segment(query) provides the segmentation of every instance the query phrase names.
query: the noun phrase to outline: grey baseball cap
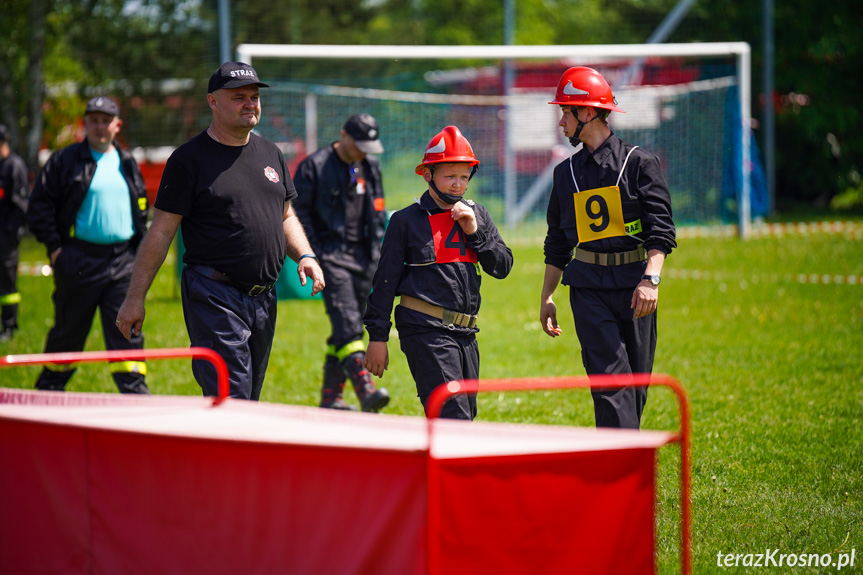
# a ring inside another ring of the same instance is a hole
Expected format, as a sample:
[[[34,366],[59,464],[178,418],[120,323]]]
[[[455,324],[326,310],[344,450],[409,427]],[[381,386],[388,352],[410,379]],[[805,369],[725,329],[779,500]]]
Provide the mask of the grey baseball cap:
[[[100,97],[95,97],[89,100],[84,113],[86,115],[95,112],[103,113],[114,116],[119,116],[119,111],[116,103],[112,100],[106,97],[98,96]]]

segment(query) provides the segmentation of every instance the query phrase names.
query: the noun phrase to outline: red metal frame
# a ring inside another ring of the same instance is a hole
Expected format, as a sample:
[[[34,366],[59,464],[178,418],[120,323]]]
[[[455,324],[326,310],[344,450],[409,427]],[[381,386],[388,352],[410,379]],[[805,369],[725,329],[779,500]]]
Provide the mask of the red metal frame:
[[[437,512],[440,502],[440,495],[437,489],[439,482],[439,466],[431,455],[434,420],[438,418],[445,402],[455,394],[495,391],[520,391],[577,388],[621,388],[634,386],[655,385],[670,387],[677,397],[680,414],[680,431],[673,435],[671,441],[681,445],[681,562],[683,575],[691,575],[691,509],[690,494],[691,490],[690,451],[690,415],[687,394],[679,381],[670,376],[662,374],[613,374],[571,377],[547,377],[454,381],[438,387],[430,396],[426,410],[428,423],[428,574],[433,575],[439,574],[440,562],[437,550],[440,524]]]
[[[37,354],[11,355],[0,357],[0,367],[27,365],[36,365],[49,363],[58,364],[89,363],[112,361],[134,361],[181,358],[187,358],[208,360],[216,368],[218,384],[218,396],[213,399],[213,406],[220,405],[229,395],[229,379],[227,366],[223,358],[213,350],[202,347],[183,348],[95,351],[91,352],[68,352]]]

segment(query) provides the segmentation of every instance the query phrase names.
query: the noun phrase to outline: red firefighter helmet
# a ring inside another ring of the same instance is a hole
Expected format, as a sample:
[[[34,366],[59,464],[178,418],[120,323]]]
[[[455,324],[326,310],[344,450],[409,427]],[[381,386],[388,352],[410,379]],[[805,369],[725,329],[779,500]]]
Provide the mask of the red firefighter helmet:
[[[430,165],[439,163],[460,162],[468,162],[473,169],[480,163],[476,158],[471,145],[456,126],[448,126],[431,139],[424,154],[422,163],[417,166],[415,170],[417,174],[422,175],[424,168]]]
[[[594,69],[587,67],[572,67],[565,71],[559,82],[554,100],[548,103],[553,104],[573,106],[582,106],[606,109],[612,111],[626,113],[617,106],[610,87],[602,75]]]

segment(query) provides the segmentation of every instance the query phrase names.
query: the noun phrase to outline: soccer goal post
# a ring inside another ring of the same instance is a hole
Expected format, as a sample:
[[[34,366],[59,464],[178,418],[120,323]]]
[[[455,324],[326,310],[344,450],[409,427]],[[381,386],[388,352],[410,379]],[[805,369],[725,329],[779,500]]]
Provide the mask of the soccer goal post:
[[[321,145],[337,140],[344,121],[353,113],[368,112],[377,118],[386,152],[380,156],[389,209],[399,209],[423,191],[413,172],[429,138],[450,123],[458,126],[472,144],[482,165],[471,190],[518,239],[541,237],[553,167],[575,151],[558,128],[559,108],[548,105],[562,71],[573,65],[596,67],[609,81],[619,104],[628,114],[612,114],[608,123],[618,136],[659,155],[671,190],[676,222],[680,225],[737,224],[741,238],[749,237],[751,226],[750,46],[744,42],[721,43],[523,46],[280,45],[242,44],[237,47],[237,60],[254,64],[263,80],[272,85],[264,100],[265,109],[259,132],[282,145],[290,166]]]

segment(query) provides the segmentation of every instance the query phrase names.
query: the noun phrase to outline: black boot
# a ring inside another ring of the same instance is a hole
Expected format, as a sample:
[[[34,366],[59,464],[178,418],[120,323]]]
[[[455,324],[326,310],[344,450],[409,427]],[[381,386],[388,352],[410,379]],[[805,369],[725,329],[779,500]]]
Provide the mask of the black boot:
[[[356,411],[355,407],[343,401],[342,394],[346,381],[346,377],[342,369],[336,356],[327,354],[325,362],[322,391],[322,396],[320,407],[334,409],[352,411]]]
[[[0,325],[0,341],[9,341],[13,339],[18,328],[17,320],[18,314],[18,304],[8,304],[6,305],[0,306],[0,320],[2,320],[2,325]],[[9,296],[0,296],[1,299]]]
[[[38,390],[57,391],[64,391],[67,384],[76,370],[70,369],[60,371],[56,371],[43,367],[42,371],[37,379],[35,386]]]
[[[345,374],[350,378],[361,405],[364,412],[377,412],[388,404],[390,399],[387,390],[384,388],[377,389],[372,381],[370,374],[363,366],[365,352],[359,351],[351,354],[343,359],[342,366]]]

